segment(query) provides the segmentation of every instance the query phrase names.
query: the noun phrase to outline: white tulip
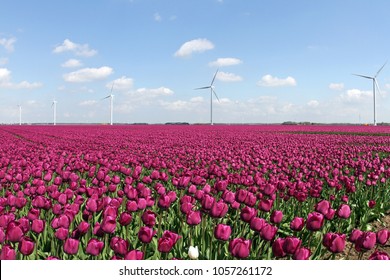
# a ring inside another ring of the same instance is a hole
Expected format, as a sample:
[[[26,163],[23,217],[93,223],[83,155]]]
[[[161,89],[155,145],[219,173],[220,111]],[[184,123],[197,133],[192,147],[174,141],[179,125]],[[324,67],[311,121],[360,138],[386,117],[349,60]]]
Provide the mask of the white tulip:
[[[189,248],[188,254],[189,258],[194,260],[197,259],[198,259],[199,255],[198,247],[196,245],[195,247],[191,246]]]

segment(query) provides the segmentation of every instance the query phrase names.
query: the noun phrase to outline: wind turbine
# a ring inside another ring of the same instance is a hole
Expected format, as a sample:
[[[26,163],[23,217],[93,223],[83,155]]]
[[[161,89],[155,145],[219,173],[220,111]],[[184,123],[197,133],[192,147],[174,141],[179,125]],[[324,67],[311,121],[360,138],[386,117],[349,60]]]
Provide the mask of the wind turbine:
[[[17,106],[19,107],[19,125],[23,124],[22,123],[22,107],[19,103]]]
[[[353,74],[353,75],[361,77],[368,79],[371,79],[373,82],[373,105],[374,111],[373,109],[374,117],[374,121],[373,125],[375,126],[377,125],[376,118],[376,87],[380,93],[380,89],[378,84],[376,78],[381,71],[387,63],[386,61],[383,66],[379,69],[375,75],[376,76],[370,76],[357,74]]]
[[[55,100],[54,99],[52,103],[53,113],[53,125],[56,125],[56,107],[57,101]]]
[[[113,101],[114,95],[112,93],[115,82],[115,80],[112,85],[111,90],[109,95],[103,98],[103,100],[109,98],[110,98],[110,125],[113,125]]]
[[[218,68],[217,71],[215,73],[210,85],[208,86],[197,88],[195,88],[195,90],[210,89],[210,124],[213,125],[213,109],[212,111],[213,105],[212,107],[213,101],[213,93],[219,102],[219,99],[214,89],[215,89],[214,85],[213,85],[218,72]]]

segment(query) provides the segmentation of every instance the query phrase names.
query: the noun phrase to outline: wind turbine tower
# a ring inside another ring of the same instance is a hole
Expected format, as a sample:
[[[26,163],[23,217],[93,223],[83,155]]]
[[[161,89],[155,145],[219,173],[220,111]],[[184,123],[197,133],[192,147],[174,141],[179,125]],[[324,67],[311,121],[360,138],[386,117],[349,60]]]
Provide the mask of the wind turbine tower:
[[[370,76],[357,74],[353,74],[353,75],[361,77],[368,79],[371,79],[373,83],[373,112],[374,116],[373,125],[375,126],[377,125],[376,116],[376,87],[380,93],[380,89],[378,84],[376,78],[381,71],[383,69],[387,62],[376,72],[375,76]]]
[[[195,88],[195,90],[210,89],[210,124],[213,125],[213,93],[219,102],[219,99],[215,91],[215,86],[213,85],[218,72],[218,68],[217,71],[215,73],[210,85],[208,86],[197,88]]]
[[[55,100],[54,99],[52,103],[53,113],[53,125],[56,125],[56,107],[57,101]]]
[[[23,124],[22,123],[22,106],[20,104],[16,106],[20,107],[19,108],[19,125]]]

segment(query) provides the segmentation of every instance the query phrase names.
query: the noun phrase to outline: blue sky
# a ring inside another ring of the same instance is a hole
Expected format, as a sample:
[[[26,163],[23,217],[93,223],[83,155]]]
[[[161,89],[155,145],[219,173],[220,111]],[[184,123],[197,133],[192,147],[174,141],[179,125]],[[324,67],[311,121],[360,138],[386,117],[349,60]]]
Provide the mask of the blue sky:
[[[109,99],[100,100],[109,94],[113,83],[114,122],[123,123],[143,122],[158,123],[178,121],[207,123],[210,119],[210,90],[198,91],[193,89],[209,85],[215,72],[219,69],[214,85],[220,101],[213,99],[213,118],[215,122],[252,123],[293,121],[373,123],[372,81],[351,75],[353,73],[373,76],[390,57],[389,18],[390,2],[383,0],[308,1],[268,0],[201,0],[193,1],[165,0],[98,0],[94,1],[4,0],[0,6],[0,123],[19,123],[19,103],[22,107],[22,122],[53,122],[52,100],[57,100],[57,123],[109,123]],[[383,68],[377,79],[381,92],[377,94],[377,122],[390,122],[390,63]]]

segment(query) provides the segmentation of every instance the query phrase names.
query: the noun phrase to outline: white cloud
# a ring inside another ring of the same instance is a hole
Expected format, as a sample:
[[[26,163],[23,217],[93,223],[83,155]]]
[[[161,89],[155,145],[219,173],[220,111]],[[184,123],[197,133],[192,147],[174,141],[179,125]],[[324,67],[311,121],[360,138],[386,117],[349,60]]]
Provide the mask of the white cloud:
[[[62,67],[67,68],[74,68],[82,66],[82,64],[79,60],[75,59],[70,59],[68,60],[62,64],[61,65]]]
[[[196,96],[198,97],[194,97],[190,99],[190,102],[195,103],[200,103],[204,102],[204,98],[201,96]]]
[[[309,107],[314,108],[318,107],[320,103],[318,102],[320,101],[314,100],[310,100],[307,104]]]
[[[86,100],[81,102],[80,101],[79,106],[92,106],[98,103],[97,102],[96,100]]]
[[[140,88],[136,90],[136,93],[145,96],[155,97],[158,96],[169,96],[174,94],[174,93],[171,89],[164,87],[161,87],[153,89],[144,88]]]
[[[370,91],[364,91],[357,89],[349,89],[351,90],[347,90],[345,93],[341,94],[341,98],[343,101],[350,102],[360,102],[372,97],[372,92]]]
[[[342,83],[330,83],[329,86],[330,89],[339,91],[344,89],[344,84]]]
[[[2,46],[9,52],[13,52],[14,50],[14,43],[16,42],[16,38],[12,37],[13,38],[7,38],[9,39],[4,38],[0,38],[0,46]]]
[[[0,65],[4,65],[8,63],[8,58],[4,57],[3,57],[1,58],[0,59]]]
[[[122,91],[130,90],[133,86],[134,81],[132,80],[134,79],[124,76],[120,77],[122,78],[115,79],[115,80],[111,82],[106,84],[106,87],[111,90],[111,89],[113,85],[113,90],[117,90]]]
[[[268,74],[268,75],[263,76],[260,81],[259,80],[257,84],[260,86],[270,87],[274,87],[293,86],[296,86],[296,80],[292,77],[288,76],[287,78],[280,78],[274,77]]]
[[[218,58],[218,59],[214,61],[209,63],[209,66],[212,67],[222,67],[236,65],[241,64],[242,62],[240,59],[236,58]]]
[[[163,20],[162,19],[161,15],[157,12],[153,15],[155,21],[159,22]]]
[[[222,72],[218,72],[217,76],[216,78],[221,81],[228,82],[236,82],[244,80],[242,78],[242,77],[232,73]]]
[[[201,53],[214,48],[214,44],[210,41],[204,38],[201,38],[197,39],[185,42],[175,53],[174,56],[179,57],[186,57],[191,56],[192,53]]]
[[[91,82],[91,81],[104,79],[106,78],[113,73],[113,69],[111,67],[103,66],[104,67],[96,68],[85,68],[72,72],[63,75],[64,80],[68,82],[76,83],[81,82]]]
[[[0,68],[0,88],[15,89],[31,89],[38,88],[42,86],[42,84],[37,82],[32,83],[25,81],[24,81],[17,83],[13,83],[11,80],[11,71],[10,71],[6,68]]]
[[[89,48],[88,44],[78,44],[73,42],[68,39],[65,39],[63,43],[60,45],[54,48],[53,52],[56,53],[61,53],[70,51],[74,53],[79,56],[89,57],[93,56],[97,54],[97,51]]]

